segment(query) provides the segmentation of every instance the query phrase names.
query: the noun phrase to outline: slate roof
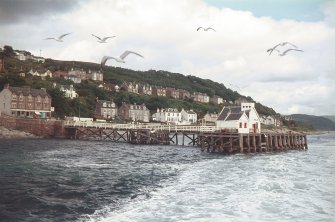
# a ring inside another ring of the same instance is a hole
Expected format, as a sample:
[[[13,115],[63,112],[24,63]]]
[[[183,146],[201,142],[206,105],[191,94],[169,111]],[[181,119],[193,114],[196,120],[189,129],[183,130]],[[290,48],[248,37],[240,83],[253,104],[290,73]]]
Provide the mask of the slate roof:
[[[115,105],[116,104],[112,101],[102,100],[97,100],[96,103],[97,101],[97,105],[98,103],[101,107],[106,108],[106,107],[111,108],[109,107]],[[105,105],[107,106],[104,106],[104,104],[105,102],[106,104]],[[116,107],[111,107],[114,108]]]
[[[235,106],[231,107],[224,107],[224,108],[220,114],[217,120],[222,120],[222,121],[226,120],[227,116],[228,118],[229,113],[230,115],[235,114],[243,114],[243,111],[241,111],[241,107],[239,106]],[[232,120],[234,119],[229,119]]]
[[[25,96],[33,95],[31,96],[35,97],[39,96],[38,95],[42,97],[50,97],[50,95],[45,91],[47,90],[41,89],[33,89],[29,87],[13,87],[9,86],[8,89],[14,94],[18,95],[23,94]]]
[[[127,107],[125,108],[131,110],[148,110],[144,103],[140,105],[136,104],[130,104],[122,103],[121,107],[119,108],[123,107]],[[132,109],[131,108],[132,105]]]
[[[226,120],[226,121],[233,120],[239,120],[243,114],[243,112],[239,112],[241,113],[236,113],[228,115],[227,119]]]

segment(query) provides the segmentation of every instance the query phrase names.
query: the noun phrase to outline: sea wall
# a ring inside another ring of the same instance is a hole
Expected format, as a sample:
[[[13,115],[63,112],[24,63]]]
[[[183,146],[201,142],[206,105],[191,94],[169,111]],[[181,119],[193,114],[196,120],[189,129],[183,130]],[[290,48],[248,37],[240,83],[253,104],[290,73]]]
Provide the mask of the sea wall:
[[[14,117],[2,115],[1,117],[0,115],[0,126],[2,126],[8,129],[21,131],[33,134],[34,135],[39,137],[43,137],[47,138],[54,137],[60,138],[64,137],[64,129],[63,122],[59,120],[41,119],[16,118]]]

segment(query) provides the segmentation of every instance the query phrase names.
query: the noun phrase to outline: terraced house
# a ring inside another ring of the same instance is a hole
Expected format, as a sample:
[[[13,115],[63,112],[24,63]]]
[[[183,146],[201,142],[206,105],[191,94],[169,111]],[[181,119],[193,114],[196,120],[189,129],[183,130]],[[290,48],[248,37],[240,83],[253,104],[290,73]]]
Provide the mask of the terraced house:
[[[50,118],[54,107],[51,107],[51,99],[50,95],[46,91],[46,89],[33,89],[29,87],[12,87],[7,84],[4,88],[0,93],[0,100],[1,102],[0,107],[0,111],[1,115],[5,115],[21,117],[27,117],[32,118],[36,117],[45,118]]]
[[[121,107],[119,107],[118,112],[119,117],[125,120],[139,121],[142,122],[149,122],[150,118],[150,112],[145,105],[145,104],[138,105],[136,104],[130,104],[122,103]]]

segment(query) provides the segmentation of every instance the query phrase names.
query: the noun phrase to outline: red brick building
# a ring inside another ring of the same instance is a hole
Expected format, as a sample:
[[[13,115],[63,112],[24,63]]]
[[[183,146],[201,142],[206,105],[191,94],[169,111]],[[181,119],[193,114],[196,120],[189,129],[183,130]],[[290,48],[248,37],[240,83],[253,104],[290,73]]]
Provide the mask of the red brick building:
[[[0,107],[0,111],[1,115],[4,114],[10,116],[27,117],[34,118],[32,117],[50,118],[53,107],[51,107],[51,99],[50,95],[46,91],[46,89],[33,89],[29,87],[12,87],[7,84],[4,88],[0,93],[0,100],[1,102]]]

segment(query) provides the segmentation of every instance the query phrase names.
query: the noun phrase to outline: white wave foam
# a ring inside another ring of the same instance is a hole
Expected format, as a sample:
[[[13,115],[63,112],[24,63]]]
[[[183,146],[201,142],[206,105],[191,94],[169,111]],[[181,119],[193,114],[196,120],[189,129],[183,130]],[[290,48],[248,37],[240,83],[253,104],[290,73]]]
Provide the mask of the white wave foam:
[[[142,198],[130,200],[119,210],[109,212],[107,207],[103,213],[97,211],[88,221],[199,221],[301,221],[328,218],[334,208],[324,203],[324,197],[317,196],[320,191],[314,181],[314,186],[308,185],[310,173],[314,179],[315,176],[310,168],[305,169],[305,159],[312,158],[309,153],[289,152],[278,155],[257,155],[253,156],[243,155],[228,156],[217,159],[205,160],[185,166],[181,169],[181,173],[176,180],[165,182],[160,189],[153,191],[147,191],[150,198]],[[328,183],[335,184],[331,179]]]

